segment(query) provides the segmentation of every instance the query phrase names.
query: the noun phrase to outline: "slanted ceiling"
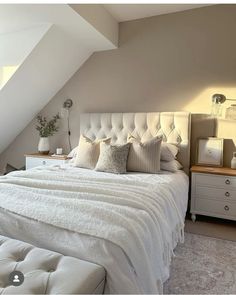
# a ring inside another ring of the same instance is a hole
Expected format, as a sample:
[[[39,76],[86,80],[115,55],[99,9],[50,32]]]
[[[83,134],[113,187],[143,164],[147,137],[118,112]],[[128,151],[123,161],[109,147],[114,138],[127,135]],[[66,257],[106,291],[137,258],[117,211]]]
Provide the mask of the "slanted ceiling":
[[[0,81],[2,81],[0,92],[0,154],[28,124],[34,117],[49,101],[88,58],[94,51],[108,50],[116,48],[113,42],[87,21],[76,11],[68,5],[59,5],[55,4],[51,5],[6,5],[2,4],[0,7],[0,42]],[[118,29],[117,34],[113,40],[118,39]]]
[[[112,14],[115,19],[120,22],[128,21],[143,18],[159,15],[168,14],[182,11],[194,9],[206,6],[208,6],[211,4],[146,4],[142,3],[144,4],[104,4],[105,9]]]
[[[46,24],[41,24],[15,31],[0,34],[0,91],[5,84],[6,84],[26,58],[46,33],[52,25]]]

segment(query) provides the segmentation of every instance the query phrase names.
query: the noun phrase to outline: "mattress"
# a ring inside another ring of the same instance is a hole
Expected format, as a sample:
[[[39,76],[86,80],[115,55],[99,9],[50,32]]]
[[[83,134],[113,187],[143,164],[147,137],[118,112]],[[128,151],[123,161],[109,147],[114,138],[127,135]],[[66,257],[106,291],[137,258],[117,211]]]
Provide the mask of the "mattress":
[[[164,266],[160,273],[148,273],[149,270],[142,270],[144,274],[147,272],[147,276],[143,277],[137,274],[137,271],[126,252],[118,245],[107,239],[97,237],[64,228],[25,216],[5,208],[1,204],[0,209],[0,234],[27,242],[36,246],[59,252],[63,254],[72,256],[101,265],[106,269],[107,275],[105,293],[161,293],[161,289],[162,285],[169,275],[169,265]],[[188,198],[188,178],[185,172],[152,174],[136,173],[130,173],[119,175],[97,172],[91,170],[76,168],[68,164],[61,167],[44,168],[40,167],[32,170],[42,172],[50,170],[53,175],[56,171],[60,171],[62,180],[69,175],[75,175],[79,178],[86,175],[86,179],[97,177],[101,180],[106,179],[118,182],[131,181],[138,184],[142,184],[151,188],[158,190],[163,187],[168,188],[170,195],[183,223],[184,222]],[[170,220],[165,220],[172,225],[172,233],[174,236],[175,230],[175,222]],[[145,265],[142,257],[137,257],[138,263]],[[172,248],[175,247],[178,240],[174,240]],[[0,183],[0,195],[4,185]],[[153,287],[153,277],[157,286]],[[165,208],[167,216],[167,212],[171,208]],[[155,244],[150,246],[155,248]],[[157,193],[153,190],[153,194]]]

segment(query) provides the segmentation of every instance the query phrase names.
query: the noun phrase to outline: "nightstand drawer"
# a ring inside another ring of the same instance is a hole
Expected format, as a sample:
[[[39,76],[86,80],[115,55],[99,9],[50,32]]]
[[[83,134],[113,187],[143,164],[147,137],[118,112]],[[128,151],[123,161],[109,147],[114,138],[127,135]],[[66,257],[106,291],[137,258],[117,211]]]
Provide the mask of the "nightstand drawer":
[[[211,199],[222,201],[236,201],[236,190],[225,189],[214,187],[214,188],[212,187],[196,186],[196,192],[195,190],[196,198],[200,198],[205,197]]]
[[[63,164],[65,162],[62,160],[52,159],[42,158],[30,157],[26,157],[26,169],[29,169],[40,166],[59,165]]]
[[[236,177],[232,176],[218,175],[200,174],[196,173],[195,176],[195,180],[196,186],[200,186],[217,187],[228,189],[230,188],[232,189],[236,189]]]
[[[205,213],[209,213],[212,215],[219,216],[219,217],[223,216],[232,217],[236,218],[236,203],[224,202],[217,201],[204,199],[198,198],[196,198],[195,201],[195,211],[198,212]]]

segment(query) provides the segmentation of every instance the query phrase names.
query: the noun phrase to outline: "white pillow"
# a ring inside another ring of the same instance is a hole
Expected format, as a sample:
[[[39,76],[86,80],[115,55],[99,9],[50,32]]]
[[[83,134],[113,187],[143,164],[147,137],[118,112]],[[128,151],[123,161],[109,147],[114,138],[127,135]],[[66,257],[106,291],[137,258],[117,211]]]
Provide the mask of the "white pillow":
[[[162,161],[160,162],[160,166],[161,170],[164,170],[172,172],[176,172],[184,167],[176,160],[171,160],[173,161]]]
[[[158,173],[160,170],[160,151],[162,138],[160,137],[155,137],[150,140],[145,142],[141,142],[140,139],[137,138],[131,135],[128,135],[128,140],[131,144],[127,163],[127,170],[129,171],[133,171],[149,173]]]
[[[73,148],[70,152],[67,157],[70,158],[75,158],[77,156],[78,146],[74,148]]]
[[[77,154],[75,161],[75,166],[77,167],[90,169],[94,169],[97,163],[99,157],[100,151],[100,143],[102,142],[106,142],[110,143],[111,138],[98,139],[94,141],[90,139],[83,135],[81,135],[80,138],[78,147]]]
[[[176,145],[164,142],[162,142],[161,147],[161,161],[169,161],[167,162],[175,160],[179,150],[177,146]]]

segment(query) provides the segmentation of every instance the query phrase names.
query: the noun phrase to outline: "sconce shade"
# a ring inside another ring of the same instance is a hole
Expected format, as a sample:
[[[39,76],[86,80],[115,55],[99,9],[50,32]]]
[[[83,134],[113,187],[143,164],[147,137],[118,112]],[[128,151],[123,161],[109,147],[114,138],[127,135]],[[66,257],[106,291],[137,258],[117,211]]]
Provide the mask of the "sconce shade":
[[[67,99],[63,104],[63,108],[68,109],[70,109],[72,107],[73,103],[74,102],[70,99]]]
[[[226,101],[226,97],[222,94],[214,94],[212,97],[212,103],[211,112],[212,116],[217,117],[221,117],[222,115],[222,104]]]
[[[212,97],[212,103],[217,104],[221,104],[225,102],[226,101],[226,97],[222,94],[214,94]]]

